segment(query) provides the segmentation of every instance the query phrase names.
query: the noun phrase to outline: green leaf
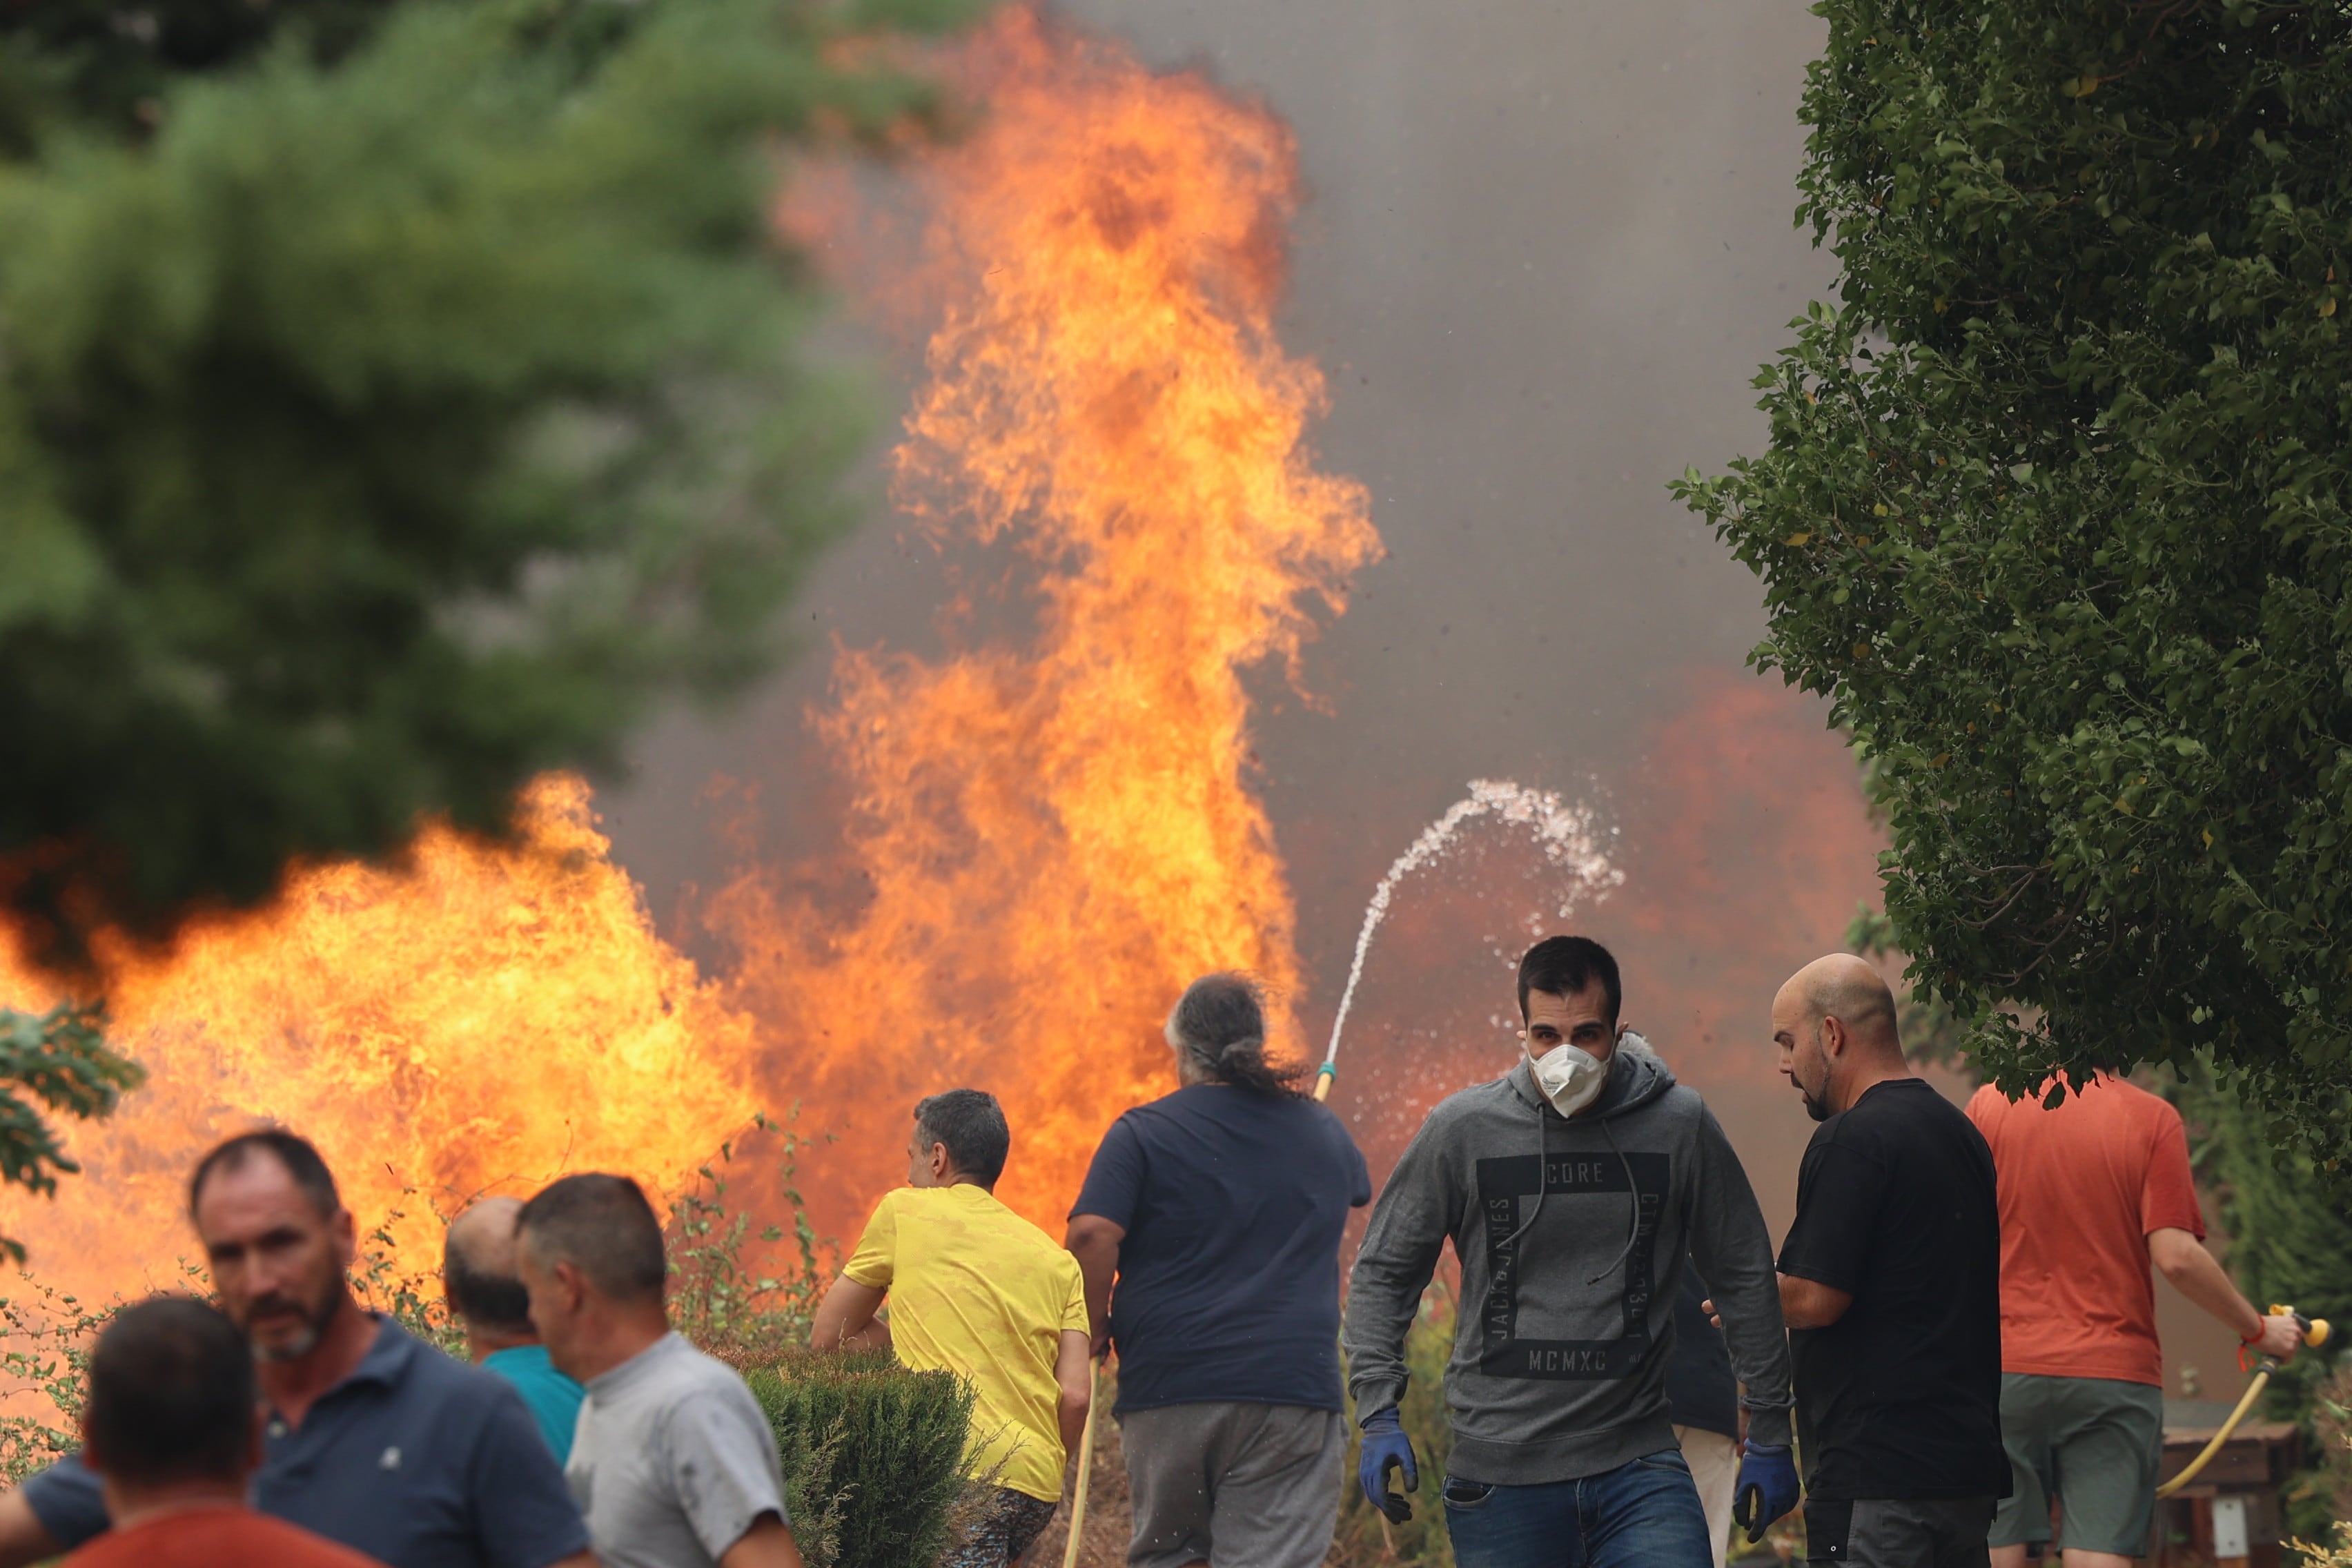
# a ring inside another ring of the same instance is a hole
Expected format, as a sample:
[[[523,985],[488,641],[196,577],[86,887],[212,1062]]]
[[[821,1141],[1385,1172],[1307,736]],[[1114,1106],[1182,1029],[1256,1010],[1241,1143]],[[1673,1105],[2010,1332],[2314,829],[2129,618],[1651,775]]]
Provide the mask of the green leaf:
[[[2295,1144],[2325,1162],[2352,1156],[2352,1122],[2337,1101],[2352,1072],[2352,348],[2330,313],[2352,241],[2352,11],[2310,4],[2179,10],[2121,35],[2112,8],[1988,4],[1954,26],[1870,0],[1823,0],[1828,44],[1806,79],[1800,219],[1835,255],[1839,276],[1757,378],[1769,445],[1676,491],[1760,583],[1769,626],[1752,663],[1830,699],[1833,721],[1868,740],[1870,795],[1889,836],[1881,874],[1889,939],[1954,1019],[1972,1065],[2010,1094],[2042,1093],[2053,1071],[2211,1053]],[[1864,554],[1796,551],[1830,519],[1886,518]]]

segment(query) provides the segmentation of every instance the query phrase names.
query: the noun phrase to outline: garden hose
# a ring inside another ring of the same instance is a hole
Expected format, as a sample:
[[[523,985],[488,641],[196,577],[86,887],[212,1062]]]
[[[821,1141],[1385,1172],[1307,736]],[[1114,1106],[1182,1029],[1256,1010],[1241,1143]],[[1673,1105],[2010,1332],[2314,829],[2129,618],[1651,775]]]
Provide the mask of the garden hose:
[[[1062,1568],[1076,1568],[1080,1552],[1082,1532],[1087,1501],[1097,1416],[1100,1405],[1100,1381],[1097,1363],[1090,1361],[1090,1401],[1081,1439],[1072,1510]]]
[[[2174,1477],[2156,1489],[2158,1499],[2169,1497],[2194,1479],[2229,1440],[2257,1401],[2280,1363],[2265,1353],[2257,1359],[2257,1369],[2236,1406],[2205,1447]],[[2326,1342],[2332,1331],[2328,1321],[2308,1319],[2288,1306],[2272,1306],[2270,1315],[2293,1317],[2302,1331],[2304,1343],[2315,1348]]]

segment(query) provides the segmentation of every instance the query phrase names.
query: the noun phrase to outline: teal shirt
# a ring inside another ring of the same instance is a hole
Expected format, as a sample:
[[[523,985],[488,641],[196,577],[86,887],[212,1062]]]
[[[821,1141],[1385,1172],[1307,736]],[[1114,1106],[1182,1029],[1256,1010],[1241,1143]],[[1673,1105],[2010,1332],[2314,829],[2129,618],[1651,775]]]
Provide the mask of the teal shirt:
[[[532,1345],[493,1352],[483,1360],[483,1367],[509,1380],[520,1393],[560,1466],[569,1458],[579,1411],[585,1394],[581,1384],[553,1367],[544,1346]]]

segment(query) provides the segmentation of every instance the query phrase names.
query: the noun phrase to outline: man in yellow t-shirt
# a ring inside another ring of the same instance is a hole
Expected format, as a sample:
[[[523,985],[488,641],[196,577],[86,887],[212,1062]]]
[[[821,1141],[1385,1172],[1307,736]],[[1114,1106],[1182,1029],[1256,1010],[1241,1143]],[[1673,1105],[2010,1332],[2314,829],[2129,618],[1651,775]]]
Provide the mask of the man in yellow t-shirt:
[[[995,1481],[989,1505],[942,1559],[943,1568],[1010,1568],[1021,1563],[1058,1507],[1066,1453],[1079,1442],[1091,1396],[1088,1321],[1080,1267],[1068,1252],[992,1195],[1009,1152],[1009,1129],[996,1099],[982,1091],[961,1089],[927,1098],[915,1107],[908,1187],[884,1194],[849,1261],[815,1313],[811,1340],[821,1350],[891,1346],[904,1363],[918,1370],[944,1367],[968,1378],[977,1390],[968,1469]],[[887,1327],[874,1318],[887,1295],[892,1308]]]

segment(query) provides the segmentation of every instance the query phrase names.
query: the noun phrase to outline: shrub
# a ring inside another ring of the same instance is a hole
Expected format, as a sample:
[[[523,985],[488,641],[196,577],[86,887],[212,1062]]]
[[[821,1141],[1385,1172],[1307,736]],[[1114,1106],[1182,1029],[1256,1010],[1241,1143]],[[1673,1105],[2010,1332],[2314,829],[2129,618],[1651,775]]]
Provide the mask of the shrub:
[[[786,1497],[796,1539],[809,1568],[909,1568],[936,1562],[948,1543],[950,1515],[963,1489],[963,1458],[973,1404],[971,1384],[950,1372],[907,1370],[887,1352],[842,1354],[799,1352],[748,1373],[748,1380],[775,1431],[786,1479]]]
[[[1414,1514],[1403,1525],[1392,1525],[1362,1497],[1356,1479],[1360,1437],[1351,1403],[1349,1412],[1349,1446],[1343,1471],[1342,1499],[1332,1561],[1339,1564],[1414,1564],[1421,1568],[1453,1568],[1454,1559],[1440,1496],[1453,1437],[1444,1394],[1444,1373],[1457,1327],[1454,1288],[1442,1278],[1428,1288],[1404,1347],[1409,1377],[1399,1416],[1419,1460],[1420,1490],[1408,1494]]]
[[[818,1255],[834,1245],[815,1233],[796,1183],[798,1153],[820,1140],[794,1131],[797,1104],[782,1123],[761,1113],[753,1117],[750,1131],[771,1138],[758,1163],[772,1168],[775,1193],[791,1216],[791,1226],[770,1223],[757,1229],[734,1190],[737,1140],[721,1144],[717,1158],[698,1168],[698,1182],[673,1203],[666,1228],[671,1269],[670,1309],[674,1327],[701,1349],[746,1369],[804,1344],[830,1272]],[[765,1249],[789,1238],[793,1248],[772,1275],[745,1256],[755,1240]]]
[[[0,1298],[0,1376],[11,1390],[36,1397],[14,1402],[10,1414],[0,1415],[0,1486],[12,1487],[79,1447],[78,1426],[83,1404],[89,1352],[97,1332],[121,1304],[112,1302],[93,1311],[77,1300],[26,1276],[23,1284],[32,1298]],[[34,1413],[43,1402],[57,1415],[54,1421]]]

